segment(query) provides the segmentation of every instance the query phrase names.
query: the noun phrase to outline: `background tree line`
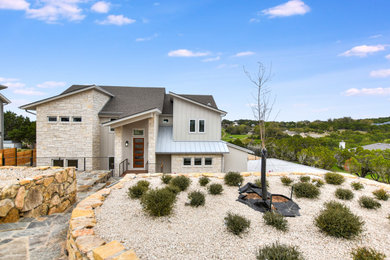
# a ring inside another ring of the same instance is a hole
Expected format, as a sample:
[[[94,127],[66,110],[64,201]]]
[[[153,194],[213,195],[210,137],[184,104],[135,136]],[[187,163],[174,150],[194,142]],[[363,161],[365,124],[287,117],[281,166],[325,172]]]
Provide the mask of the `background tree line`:
[[[22,116],[10,111],[6,111],[4,114],[4,139],[22,143],[24,146],[29,145],[34,145],[36,142],[36,122],[31,120],[27,117]]]

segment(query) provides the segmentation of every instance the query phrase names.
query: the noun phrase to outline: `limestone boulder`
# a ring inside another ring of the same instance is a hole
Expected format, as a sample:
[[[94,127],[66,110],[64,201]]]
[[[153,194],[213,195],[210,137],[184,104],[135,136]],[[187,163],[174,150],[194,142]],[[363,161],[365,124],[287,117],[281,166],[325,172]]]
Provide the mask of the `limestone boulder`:
[[[21,209],[22,209],[24,205],[24,201],[26,193],[25,187],[23,186],[21,187],[20,187],[15,199],[15,204],[16,208]]]
[[[5,199],[0,201],[0,217],[4,217],[7,216],[8,212],[14,207],[14,204],[12,200],[10,199]]]
[[[0,199],[10,198],[14,198],[16,195],[20,186],[21,185],[14,184],[13,185],[9,185],[5,186],[1,189],[0,195]]]
[[[23,212],[31,210],[42,204],[43,200],[43,196],[41,191],[39,189],[35,188],[31,188],[31,189],[27,191],[27,194],[25,198],[24,205],[22,209]]]

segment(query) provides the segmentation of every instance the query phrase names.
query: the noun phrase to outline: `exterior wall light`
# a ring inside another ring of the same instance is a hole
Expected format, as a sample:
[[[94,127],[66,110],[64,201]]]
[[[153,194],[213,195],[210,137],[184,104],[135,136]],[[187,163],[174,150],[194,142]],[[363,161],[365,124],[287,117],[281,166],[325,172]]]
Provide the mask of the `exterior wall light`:
[[[125,147],[128,147],[129,145],[129,141],[126,141],[125,143]]]

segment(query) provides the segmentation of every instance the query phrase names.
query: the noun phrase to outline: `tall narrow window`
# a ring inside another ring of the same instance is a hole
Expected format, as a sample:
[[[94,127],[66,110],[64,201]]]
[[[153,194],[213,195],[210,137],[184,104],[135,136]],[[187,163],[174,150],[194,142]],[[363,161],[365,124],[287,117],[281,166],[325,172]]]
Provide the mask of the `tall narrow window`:
[[[196,126],[195,128],[196,124],[196,121],[194,120],[190,120],[190,133],[195,133],[196,129]]]
[[[199,120],[199,131],[200,133],[204,133],[205,131],[205,120]]]

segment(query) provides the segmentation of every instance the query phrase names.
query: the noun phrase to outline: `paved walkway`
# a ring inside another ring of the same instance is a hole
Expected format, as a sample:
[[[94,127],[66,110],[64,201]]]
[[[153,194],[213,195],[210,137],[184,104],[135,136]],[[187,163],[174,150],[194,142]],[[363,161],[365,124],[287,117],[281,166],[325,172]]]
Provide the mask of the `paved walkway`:
[[[65,244],[69,220],[72,208],[63,213],[59,213],[48,216],[44,216],[37,219],[31,218],[25,218],[18,222],[14,223],[0,224],[0,260],[24,260],[28,259],[33,260],[63,260],[67,259],[65,252]],[[107,176],[103,176],[98,173],[83,172],[77,173],[78,195],[78,202],[90,194],[104,187],[108,178]]]

